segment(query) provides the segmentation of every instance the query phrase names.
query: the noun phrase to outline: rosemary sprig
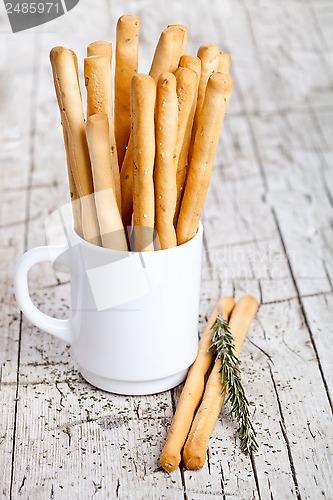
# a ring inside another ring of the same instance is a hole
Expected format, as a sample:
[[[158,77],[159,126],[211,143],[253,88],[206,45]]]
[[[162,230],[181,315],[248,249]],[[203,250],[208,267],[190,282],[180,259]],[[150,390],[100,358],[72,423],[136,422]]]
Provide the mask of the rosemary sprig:
[[[231,409],[228,415],[234,415],[239,425],[237,432],[240,442],[240,447],[242,452],[247,453],[256,452],[258,449],[258,444],[256,440],[256,433],[250,418],[249,408],[251,404],[246,397],[240,374],[240,361],[235,353],[234,338],[227,321],[218,316],[212,327],[213,332],[212,339],[212,344],[210,348],[214,350],[216,354],[216,359],[221,359],[222,392],[227,391],[227,402],[229,401],[231,405]]]

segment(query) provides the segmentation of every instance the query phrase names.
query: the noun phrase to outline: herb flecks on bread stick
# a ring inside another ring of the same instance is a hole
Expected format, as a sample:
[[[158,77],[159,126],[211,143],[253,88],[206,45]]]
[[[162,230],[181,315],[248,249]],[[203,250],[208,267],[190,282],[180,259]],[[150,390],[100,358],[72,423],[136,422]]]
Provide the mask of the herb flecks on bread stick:
[[[226,53],[220,52],[219,58],[218,67],[217,71],[225,74],[229,74],[230,67],[231,63],[231,55]]]
[[[94,114],[102,113],[107,115],[109,120],[109,129],[110,151],[112,171],[114,177],[115,191],[119,212],[121,209],[121,197],[119,169],[114,133],[112,86],[111,68],[109,58],[102,56],[91,56],[84,59],[84,75],[87,92],[87,113],[88,117]]]
[[[178,158],[175,153],[177,140],[178,122],[178,103],[176,89],[176,77],[171,73],[162,73],[159,78],[157,84],[157,94],[155,110],[155,121],[156,149],[154,179],[155,195],[155,225],[159,242],[160,249],[165,249],[177,246],[176,233],[173,222],[176,205],[177,194],[176,175]]]
[[[131,88],[131,80],[133,76],[138,70],[138,42],[140,26],[140,18],[134,15],[123,15],[118,19],[116,34],[116,55],[115,78],[115,135],[118,155],[119,165],[122,165],[131,132],[131,106],[130,102]]]
[[[233,297],[222,297],[215,306],[206,325],[205,329],[200,339],[197,357],[193,364],[190,368],[167,437],[160,458],[162,466],[166,471],[171,472],[179,465],[181,458],[181,451],[185,442],[192,423],[195,411],[201,399],[204,389],[205,378],[210,366],[214,359],[212,350],[210,351],[212,333],[211,329],[218,315],[222,313],[224,318],[228,320],[235,303]]]
[[[117,204],[115,192],[114,178],[112,172],[109,136],[109,121],[107,115],[102,113],[89,116],[87,122],[87,134],[88,144],[91,161],[95,193],[95,200],[103,247],[124,251],[128,250],[123,226]]]
[[[188,152],[191,139],[191,133],[195,109],[197,93],[198,79],[197,73],[193,69],[179,67],[175,73],[177,84],[178,112],[178,127],[177,140],[175,154],[177,165],[176,181],[177,191],[176,207],[174,215],[174,223],[176,227],[181,201],[182,195],[186,177],[186,173],[188,158]]]
[[[178,25],[171,25],[162,31],[158,44],[157,44],[153,60],[150,71],[150,76],[153,77],[156,82],[161,74],[167,72],[173,72],[177,69],[181,55],[183,54],[183,50],[184,38],[186,35],[183,28]]]
[[[154,251],[154,246],[153,242],[154,236],[154,190],[153,175],[155,152],[155,136],[154,113],[156,97],[156,84],[151,76],[140,74],[133,77],[131,85],[132,121],[133,153],[134,175],[133,212],[134,232],[134,243],[136,251]]]
[[[192,156],[188,170],[184,194],[181,205],[177,226],[177,239],[179,245],[189,240],[196,234],[201,213],[206,197],[211,176],[214,159],[218,143],[221,128],[232,88],[233,81],[230,76],[219,73],[215,73],[209,79],[206,90],[204,102],[198,122],[197,132],[195,138]]]
[[[77,194],[80,198],[81,204],[82,226],[82,231],[83,235],[86,240],[98,245],[100,244],[99,228],[97,220],[96,210],[92,194],[93,192],[93,184],[88,150],[85,132],[85,125],[82,101],[77,71],[77,59],[73,51],[62,47],[56,47],[51,50],[50,57],[52,67],[54,82],[64,133],[65,143],[69,160],[69,165]]]
[[[191,470],[195,470],[200,468],[205,464],[207,450],[209,439],[214,429],[225,399],[226,391],[230,393],[230,386],[233,384],[236,377],[230,372],[226,371],[230,361],[221,366],[221,360],[218,358],[215,362],[213,369],[206,384],[204,395],[193,422],[183,452],[183,460],[186,467]],[[230,319],[229,326],[234,338],[234,353],[237,358],[249,329],[251,323],[255,316],[258,309],[258,302],[253,296],[244,296],[237,302]],[[236,400],[236,404],[249,405],[243,393],[242,394],[242,400]],[[238,407],[238,413],[241,414],[242,410]],[[230,353],[229,358],[225,358],[230,360]]]

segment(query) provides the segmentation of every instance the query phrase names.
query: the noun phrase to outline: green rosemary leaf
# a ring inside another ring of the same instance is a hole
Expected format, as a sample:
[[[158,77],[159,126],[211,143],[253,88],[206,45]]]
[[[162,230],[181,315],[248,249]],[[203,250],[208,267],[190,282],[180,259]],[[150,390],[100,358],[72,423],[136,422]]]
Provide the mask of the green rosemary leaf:
[[[209,349],[214,351],[215,355],[215,359],[220,359],[221,363],[222,392],[227,392],[227,396],[226,403],[229,402],[231,407],[229,414],[234,416],[238,424],[237,434],[240,440],[240,448],[242,452],[247,453],[256,452],[258,449],[258,444],[256,440],[256,433],[250,417],[249,407],[254,404],[249,402],[246,396],[241,380],[240,361],[236,355],[234,343],[234,338],[228,323],[222,318],[218,316],[212,327],[213,332],[212,337],[212,344]]]

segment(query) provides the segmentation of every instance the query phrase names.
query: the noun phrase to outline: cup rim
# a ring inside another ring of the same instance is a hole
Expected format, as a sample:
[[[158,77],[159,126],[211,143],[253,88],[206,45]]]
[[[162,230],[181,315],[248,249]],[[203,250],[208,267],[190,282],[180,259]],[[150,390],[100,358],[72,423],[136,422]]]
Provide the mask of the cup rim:
[[[111,249],[99,246],[89,242],[77,234],[74,228],[74,222],[72,222],[71,229],[72,235],[76,241],[77,239],[79,244],[91,249],[102,252],[107,253],[113,252],[118,254],[129,255],[138,254],[142,253],[146,255],[155,255],[161,252],[165,253],[177,252],[181,251],[181,249],[187,249],[194,244],[202,236],[203,232],[203,225],[200,219],[199,221],[198,230],[194,237],[182,244],[175,247],[153,251],[144,252],[119,250]]]

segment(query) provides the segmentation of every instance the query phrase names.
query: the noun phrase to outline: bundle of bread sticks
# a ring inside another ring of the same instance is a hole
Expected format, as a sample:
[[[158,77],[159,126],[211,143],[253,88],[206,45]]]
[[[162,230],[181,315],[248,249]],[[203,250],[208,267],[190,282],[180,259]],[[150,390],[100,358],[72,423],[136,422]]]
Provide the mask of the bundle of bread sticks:
[[[222,375],[223,368],[220,357],[214,357],[212,350],[212,328],[219,314],[226,321],[228,321],[233,333],[235,353],[238,356],[259,306],[257,301],[252,295],[244,295],[235,303],[234,297],[224,296],[219,299],[210,316],[199,342],[197,357],[190,368],[178,402],[177,407],[160,456],[161,466],[168,472],[174,471],[180,463],[182,458],[185,467],[190,470],[196,470],[202,468],[206,460],[208,443],[214,429],[227,395],[227,389],[223,388]]]
[[[213,44],[201,45],[196,56],[186,55],[187,29],[184,25],[170,25],[161,33],[148,75],[138,73],[138,51],[140,20],[136,15],[124,15],[118,20],[116,34],[114,82],[112,76],[113,55],[111,43],[104,41],[93,42],[87,48],[87,56],[84,60],[84,76],[87,99],[86,118],[79,83],[77,57],[73,51],[62,47],[53,48],[50,55],[57,98],[62,122],[75,231],[84,239],[94,244],[117,250],[151,251],[171,248],[186,242],[195,236],[208,189],[221,128],[234,82],[229,75],[230,57]]]

